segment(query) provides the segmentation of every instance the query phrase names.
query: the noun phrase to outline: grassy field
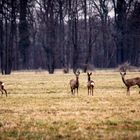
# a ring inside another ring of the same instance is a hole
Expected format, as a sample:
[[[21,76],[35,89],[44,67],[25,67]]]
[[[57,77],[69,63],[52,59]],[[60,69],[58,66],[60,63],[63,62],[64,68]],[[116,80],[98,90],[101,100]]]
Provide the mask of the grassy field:
[[[140,95],[138,94],[139,88],[135,87],[131,88],[130,94],[132,95],[128,96],[126,94],[126,89],[122,81],[119,73],[117,72],[106,70],[101,70],[93,72],[92,78],[95,82],[94,96],[88,96],[87,93],[86,82],[87,84],[87,75],[83,73],[80,74],[80,84],[79,95],[73,96],[71,95],[69,85],[69,80],[75,77],[73,73],[68,74],[64,75],[63,73],[58,71],[54,74],[50,75],[46,72],[14,72],[8,76],[4,76],[0,75],[0,80],[5,81],[5,87],[9,93],[7,99],[4,95],[0,97],[0,140],[24,140],[28,139],[39,140],[87,140],[95,139],[116,140],[140,140]],[[130,72],[125,76],[129,78],[133,77],[140,76],[140,73],[136,72]]]

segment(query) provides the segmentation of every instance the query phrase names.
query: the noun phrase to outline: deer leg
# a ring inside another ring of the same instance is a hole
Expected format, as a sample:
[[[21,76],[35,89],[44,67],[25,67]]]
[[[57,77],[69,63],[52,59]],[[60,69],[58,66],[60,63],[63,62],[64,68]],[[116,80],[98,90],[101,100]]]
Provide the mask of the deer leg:
[[[90,95],[92,95],[92,87],[90,87]]]
[[[127,87],[127,94],[130,95],[130,89],[131,88]]]
[[[90,95],[92,95],[92,90],[90,86]]]
[[[73,89],[73,95],[75,95],[75,89]]]
[[[0,90],[2,94],[1,95],[2,97],[3,93],[2,89],[1,88]]]
[[[92,95],[92,88],[90,86],[90,95]]]
[[[91,95],[91,88],[89,88],[89,95]]]
[[[77,96],[78,94],[78,87],[77,89]]]
[[[92,88],[92,97],[93,95],[93,86]]]
[[[140,89],[140,85],[138,85],[139,87]],[[139,93],[140,95],[140,90]]]
[[[73,96],[73,89],[71,87],[71,93]]]
[[[90,88],[88,88],[88,95],[90,95]]]
[[[4,93],[5,92],[7,98],[7,93],[6,89],[3,88]]]

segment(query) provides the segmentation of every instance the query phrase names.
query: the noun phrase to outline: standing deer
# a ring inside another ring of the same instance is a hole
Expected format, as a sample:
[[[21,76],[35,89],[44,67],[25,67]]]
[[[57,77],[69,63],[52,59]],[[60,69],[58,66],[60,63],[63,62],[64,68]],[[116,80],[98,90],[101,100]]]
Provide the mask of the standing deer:
[[[88,91],[88,95],[92,95],[93,97],[93,93],[94,85],[95,85],[94,81],[90,79],[90,76],[93,74],[91,73],[87,72],[88,80],[87,85]]]
[[[2,92],[2,96],[4,93],[5,92],[6,95],[7,96],[7,92],[6,89],[4,88],[4,83],[0,81],[0,90]],[[3,92],[3,91],[5,91]]]
[[[79,71],[74,73],[76,77],[76,80],[73,80],[75,79],[70,80],[70,86],[72,95],[76,94],[75,93],[75,89],[77,89],[77,96],[78,94],[79,82],[79,78],[80,72]]]
[[[122,73],[123,72],[120,72],[122,79],[123,82],[127,88],[127,94],[130,95],[130,87],[137,85],[140,89],[140,77],[138,77],[130,79],[125,79],[126,72]],[[140,95],[140,90],[139,93]]]

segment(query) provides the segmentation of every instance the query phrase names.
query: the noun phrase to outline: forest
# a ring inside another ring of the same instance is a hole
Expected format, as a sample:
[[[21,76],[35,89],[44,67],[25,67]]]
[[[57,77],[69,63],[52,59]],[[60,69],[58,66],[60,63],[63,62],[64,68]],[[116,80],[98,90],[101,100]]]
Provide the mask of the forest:
[[[76,70],[79,68],[85,72],[89,69],[100,68],[112,68],[124,63],[127,62],[134,66],[140,67],[140,0],[0,0],[0,69],[2,74],[11,74],[12,71],[17,70],[23,70],[42,69],[46,70],[50,73],[54,73],[54,69],[62,69],[67,73],[71,69]]]

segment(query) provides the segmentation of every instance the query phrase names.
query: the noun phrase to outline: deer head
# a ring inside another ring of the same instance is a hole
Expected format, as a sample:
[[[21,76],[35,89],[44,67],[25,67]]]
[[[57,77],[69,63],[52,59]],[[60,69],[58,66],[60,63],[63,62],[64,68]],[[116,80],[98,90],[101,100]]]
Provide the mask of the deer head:
[[[87,72],[88,80],[89,81],[90,81],[90,77],[92,74],[92,72],[88,73],[90,72]]]

